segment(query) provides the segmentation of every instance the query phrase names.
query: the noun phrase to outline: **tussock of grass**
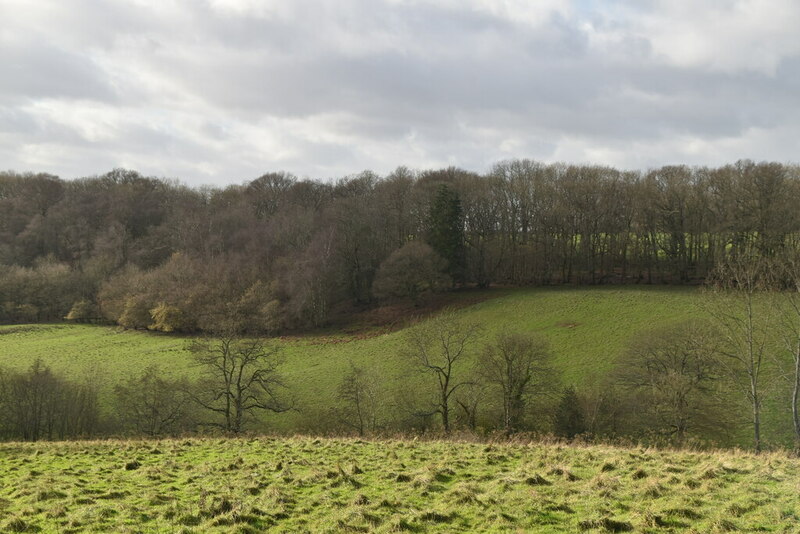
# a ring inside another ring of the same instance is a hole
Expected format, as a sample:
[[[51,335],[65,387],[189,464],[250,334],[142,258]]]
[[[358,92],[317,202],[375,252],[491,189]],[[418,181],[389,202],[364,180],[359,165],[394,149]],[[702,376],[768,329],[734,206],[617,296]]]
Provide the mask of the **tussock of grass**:
[[[483,504],[479,498],[479,496],[482,492],[480,486],[475,483],[459,483],[450,490],[448,496],[452,502],[460,505],[469,504]]]
[[[711,528],[711,532],[734,532],[739,530],[738,526],[732,521],[728,519],[722,518],[712,523]]]
[[[604,462],[601,467],[601,471],[604,472],[608,472],[613,471],[617,469],[617,467],[614,463],[610,462]]]
[[[428,511],[421,514],[418,518],[422,521],[438,523],[447,523],[451,522],[456,515],[455,512],[445,514],[443,513],[432,511]]]
[[[140,468],[142,464],[136,460],[135,460],[128,462],[124,465],[124,469],[128,471],[139,469]]]
[[[643,469],[642,470],[641,468],[634,471],[631,476],[634,480],[640,480],[648,477],[648,476],[647,472]]]
[[[540,475],[536,474],[525,479],[525,484],[532,486],[548,486],[552,484],[551,482]]]
[[[630,523],[609,518],[601,518],[603,519],[587,520],[581,521],[578,526],[582,530],[592,530],[597,529],[608,532],[626,532],[633,531],[634,527]]]
[[[684,518],[694,520],[698,520],[702,519],[703,515],[697,511],[693,509],[687,508],[675,508],[664,511],[667,514]]]
[[[663,495],[666,491],[664,487],[660,483],[656,482],[652,482],[646,486],[643,491],[643,495],[651,499],[657,498]]]
[[[579,480],[579,477],[566,468],[558,467],[553,467],[548,473],[550,475],[563,478],[565,480],[572,482]]]

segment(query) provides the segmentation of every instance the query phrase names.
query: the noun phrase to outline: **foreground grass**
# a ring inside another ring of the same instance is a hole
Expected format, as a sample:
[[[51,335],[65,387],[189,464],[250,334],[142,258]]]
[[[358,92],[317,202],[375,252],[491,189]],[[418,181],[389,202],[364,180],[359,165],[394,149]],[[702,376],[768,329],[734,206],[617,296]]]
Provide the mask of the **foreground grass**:
[[[800,461],[776,454],[757,457],[739,453],[703,453],[538,444],[490,444],[444,441],[364,441],[351,439],[263,438],[255,439],[210,439],[0,444],[0,529],[4,532],[257,532],[267,529],[289,532],[627,532],[795,532],[800,518]]]

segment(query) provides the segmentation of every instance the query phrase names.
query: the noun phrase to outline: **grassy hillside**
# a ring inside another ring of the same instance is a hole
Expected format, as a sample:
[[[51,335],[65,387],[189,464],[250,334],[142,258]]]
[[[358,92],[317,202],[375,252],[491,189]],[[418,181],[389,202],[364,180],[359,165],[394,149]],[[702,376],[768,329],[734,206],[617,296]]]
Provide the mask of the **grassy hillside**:
[[[581,384],[607,372],[630,338],[642,329],[683,319],[695,315],[696,290],[691,288],[657,287],[618,287],[614,288],[565,288],[489,291],[482,294],[469,293],[469,299],[483,298],[481,302],[461,308],[459,313],[466,319],[482,326],[481,341],[488,340],[503,329],[514,332],[537,332],[549,338],[559,368],[566,383]],[[105,375],[109,384],[156,362],[175,375],[195,373],[183,338],[144,332],[122,331],[115,328],[83,325],[45,325],[0,327],[0,364],[22,369],[39,356],[55,369],[76,376],[86,373]],[[330,402],[349,361],[373,367],[391,385],[410,375],[407,363],[397,356],[403,342],[404,330],[384,334],[349,336],[345,334],[315,335],[280,341],[285,359],[284,372],[301,405],[312,412],[323,410]],[[287,414],[275,419],[274,424],[281,428],[292,428],[300,414]]]
[[[453,294],[460,315],[482,326],[480,344],[490,340],[498,331],[537,332],[549,339],[564,383],[579,386],[591,384],[605,375],[633,337],[646,329],[704,315],[698,306],[701,296],[697,288],[657,286],[581,287],[494,290]],[[407,331],[376,328],[372,326],[355,334],[341,330],[276,340],[283,349],[284,364],[282,368],[300,411],[264,417],[260,430],[291,432],[319,427],[336,394],[336,389],[351,362],[373,368],[384,384],[388,401],[395,400],[395,392],[427,388],[425,378],[412,370],[399,354]],[[54,324],[22,326],[0,326],[0,365],[24,369],[38,356],[55,370],[76,377],[88,375],[101,379],[105,387],[104,395],[107,400],[115,383],[155,362],[174,376],[198,374],[186,347],[189,340],[179,336],[121,330],[116,328],[85,325]],[[763,424],[767,443],[791,444],[791,416],[784,382],[777,382],[766,400]],[[750,438],[746,407],[731,407],[731,412],[744,415],[737,442],[749,447]]]
[[[507,445],[451,442],[366,441],[342,439],[266,438],[243,440],[166,440],[155,442],[95,442],[0,444],[0,528],[4,532],[261,532],[268,528],[277,532],[625,532],[791,532],[800,520],[800,502],[797,498],[800,461],[780,455],[721,454],[532,444]]]

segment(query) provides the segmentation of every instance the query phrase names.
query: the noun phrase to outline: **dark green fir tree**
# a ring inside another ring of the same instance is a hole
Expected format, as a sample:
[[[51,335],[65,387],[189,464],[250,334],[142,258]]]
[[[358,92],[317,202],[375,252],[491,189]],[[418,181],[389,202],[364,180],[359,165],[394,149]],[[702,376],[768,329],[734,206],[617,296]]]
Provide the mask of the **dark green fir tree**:
[[[465,272],[465,244],[463,215],[459,193],[443,183],[438,189],[430,209],[427,242],[447,263],[447,271],[454,283],[463,283]]]
[[[569,386],[563,390],[559,404],[554,417],[554,430],[556,435],[567,438],[572,438],[587,431],[578,396],[574,387]]]

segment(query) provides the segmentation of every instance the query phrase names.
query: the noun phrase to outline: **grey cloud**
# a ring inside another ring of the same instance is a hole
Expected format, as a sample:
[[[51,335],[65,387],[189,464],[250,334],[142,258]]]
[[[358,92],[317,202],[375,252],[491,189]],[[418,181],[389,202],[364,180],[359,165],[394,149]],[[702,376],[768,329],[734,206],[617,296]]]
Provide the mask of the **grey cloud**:
[[[654,54],[648,38],[636,27],[638,13],[657,14],[658,3],[599,3],[575,0],[570,18],[554,13],[537,26],[463,7],[352,0],[337,2],[293,1],[287,15],[221,14],[206,3],[188,2],[176,11],[168,6],[151,11],[141,5],[78,0],[68,9],[59,4],[51,21],[23,17],[11,30],[25,46],[1,46],[0,129],[13,144],[61,146],[65,154],[61,169],[56,160],[40,160],[47,169],[31,168],[38,160],[19,158],[13,148],[2,151],[1,167],[48,171],[70,176],[103,172],[105,165],[130,164],[145,172],[177,176],[195,182],[237,182],[275,168],[321,177],[352,173],[370,166],[383,173],[399,165],[456,164],[482,172],[496,160],[511,157],[553,158],[557,155],[613,152],[627,166],[653,165],[682,158],[704,161],[688,147],[668,148],[683,136],[709,143],[731,158],[760,156],[730,152],[730,139],[744,139],[755,130],[800,136],[800,57],[783,57],[774,76],[745,70],[722,72],[668,64]],[[113,134],[90,142],[76,124],[30,114],[30,104],[46,99],[77,106],[88,100],[115,109]],[[762,140],[752,151],[792,159],[792,144],[780,139],[770,145]],[[652,155],[633,153],[632,145],[653,147]],[[287,130],[263,132],[273,141],[262,141],[256,132],[267,127]],[[21,34],[40,36],[49,31],[48,40],[22,39]],[[593,41],[597,35],[612,36],[600,46]]]
[[[56,97],[93,99],[109,101],[114,99],[116,93],[106,79],[103,72],[86,56],[42,43],[29,41],[15,46],[7,44],[0,48],[0,63],[3,67],[3,74],[0,78],[0,94],[9,99],[21,99],[52,98]]]
[[[7,108],[0,108],[0,132],[21,137],[28,136],[37,132],[39,128],[33,117],[26,113],[18,109],[5,107]]]

